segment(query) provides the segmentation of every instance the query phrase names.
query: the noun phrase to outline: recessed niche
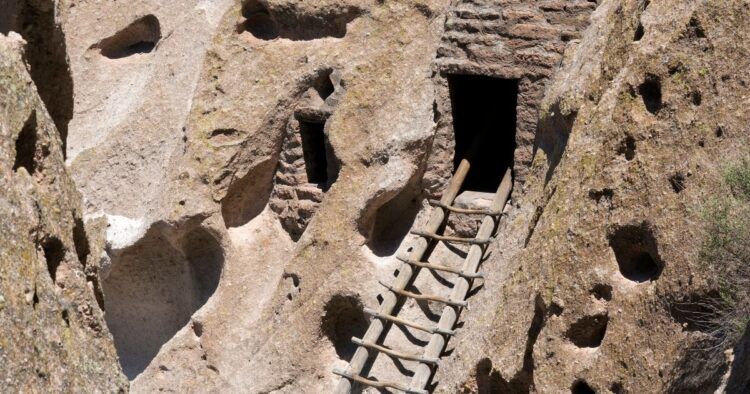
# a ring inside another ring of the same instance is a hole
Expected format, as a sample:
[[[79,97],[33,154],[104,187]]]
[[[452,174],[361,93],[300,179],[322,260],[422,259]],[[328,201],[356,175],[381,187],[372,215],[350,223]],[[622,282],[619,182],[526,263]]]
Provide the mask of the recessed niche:
[[[590,292],[595,298],[599,300],[610,301],[612,300],[612,292],[613,290],[612,286],[605,284],[597,284],[593,286]]]
[[[328,182],[328,164],[326,148],[325,123],[320,123],[301,121],[299,123],[306,173],[308,182],[325,186]]]
[[[512,168],[514,159],[516,127],[516,110],[518,99],[518,80],[504,79],[473,75],[456,75],[448,75],[448,85],[450,93],[455,141],[454,169],[458,168],[463,159],[469,159],[472,165],[462,189],[485,192],[495,192],[508,168]]]
[[[634,34],[634,39],[632,40],[636,42],[639,41],[644,37],[645,31],[643,24],[639,22]]]
[[[662,94],[661,81],[659,77],[652,74],[647,74],[644,81],[638,88],[639,93],[647,110],[652,114],[656,114],[662,109]]]
[[[106,57],[112,59],[119,59],[129,57],[138,54],[146,54],[152,52],[161,38],[161,32],[159,20],[155,15],[147,15],[138,19],[123,29],[113,35],[102,40],[93,46],[93,48],[98,48],[101,54]]]
[[[245,31],[249,32],[255,37],[264,40],[271,40],[279,37],[280,33],[280,29],[278,24],[275,19],[271,16],[268,10],[260,1],[254,0],[250,0],[243,3],[241,14],[244,19],[237,28],[240,32]]]
[[[614,253],[621,275],[632,281],[641,283],[658,279],[663,269],[663,264],[659,256],[658,251],[657,243],[650,226],[645,222],[639,225],[627,225],[618,227],[609,234],[609,243]]]
[[[65,257],[65,249],[63,244],[57,237],[49,237],[42,242],[42,248],[49,274],[54,283],[57,279],[57,271],[60,265],[63,261]]]
[[[609,318],[607,314],[598,314],[596,315],[584,316],[571,325],[566,332],[565,335],[574,345],[580,348],[595,348],[600,346],[606,334]]]
[[[86,233],[84,224],[83,220],[79,218],[74,219],[73,237],[76,253],[80,263],[85,267],[87,263],[87,259],[90,252],[90,247]]]
[[[636,141],[634,137],[630,135],[626,135],[626,137],[621,141],[620,145],[617,150],[618,154],[623,155],[628,162],[634,159],[636,152]]]
[[[582,380],[577,380],[571,387],[571,393],[574,394],[596,394],[596,391],[586,382]]]
[[[273,182],[274,172],[277,161],[273,158],[269,158],[253,166],[245,175],[238,179],[230,186],[226,196],[221,202],[221,206],[222,216],[227,227],[239,227],[249,222],[262,212],[269,200],[273,186]]]
[[[39,159],[37,154],[38,150],[38,143],[37,124],[36,111],[34,110],[26,121],[15,142],[15,156],[13,170],[17,172],[20,168],[24,168],[29,174],[33,175],[37,168],[37,162]]]
[[[359,297],[351,295],[342,295],[336,294],[326,304],[324,308],[324,314],[322,318],[321,329],[323,333],[331,342],[340,358],[344,360],[349,360],[353,355],[356,350],[357,346],[350,341],[352,337],[362,337],[366,331],[368,326],[368,320],[365,315],[363,310],[363,306]]]
[[[421,208],[421,189],[416,185],[408,185],[404,189],[378,209],[375,214],[374,220],[367,244],[370,249],[375,255],[381,257],[394,255],[404,239],[408,234]]]
[[[112,270],[103,283],[106,311],[105,318],[113,337],[122,368],[127,377],[132,380],[145,369],[163,345],[188,323],[193,313],[206,303],[218,285],[224,261],[223,251],[218,241],[212,233],[200,227],[190,231],[175,244],[169,242],[156,226],[151,228],[141,240],[112,258]]]

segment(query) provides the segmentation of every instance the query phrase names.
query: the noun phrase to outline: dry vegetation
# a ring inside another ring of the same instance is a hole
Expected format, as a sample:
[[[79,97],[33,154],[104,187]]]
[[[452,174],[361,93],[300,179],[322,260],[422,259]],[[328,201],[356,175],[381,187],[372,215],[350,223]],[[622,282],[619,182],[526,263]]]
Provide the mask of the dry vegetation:
[[[750,321],[750,158],[728,168],[724,175],[724,181],[732,192],[728,196],[716,199],[709,204],[705,210],[705,219],[708,224],[706,237],[701,254],[702,259],[714,273],[718,286],[720,295],[710,322],[714,329],[714,334],[719,342],[717,347],[723,349],[735,345],[746,330]]]

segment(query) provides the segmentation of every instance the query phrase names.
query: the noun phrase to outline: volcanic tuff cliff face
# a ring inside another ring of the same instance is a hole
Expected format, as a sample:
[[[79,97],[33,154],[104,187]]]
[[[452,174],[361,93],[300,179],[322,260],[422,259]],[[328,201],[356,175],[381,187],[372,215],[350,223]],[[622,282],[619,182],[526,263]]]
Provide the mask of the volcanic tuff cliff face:
[[[328,392],[339,381],[330,369],[345,366],[355,349],[348,338],[362,335],[368,324],[362,308],[377,306],[381,280],[389,283],[412,239],[407,230],[421,227],[431,211],[426,199],[440,196],[454,168],[454,158],[468,151],[462,131],[499,121],[507,132],[478,151],[514,168],[513,196],[481,270],[488,276],[472,295],[432,383],[436,392],[712,392],[720,386],[740,392],[747,384],[747,343],[737,347],[731,367],[723,352],[695,353],[710,343],[707,331],[681,306],[715,298],[716,284],[700,257],[705,201],[728,192],[720,177],[725,166],[747,156],[749,10],[744,1],[620,0],[471,0],[254,0],[57,1],[8,2],[8,16],[0,16],[0,32],[20,31],[28,42],[25,59],[32,76],[23,69],[17,36],[0,39],[3,64],[3,187],[7,192],[3,237],[0,318],[20,340],[0,342],[0,354],[12,388],[125,389],[112,347],[133,391],[184,390],[266,392]],[[489,167],[470,176],[471,193],[462,194],[458,203],[470,205],[487,197],[497,174]],[[409,379],[382,355],[369,368],[380,379]],[[428,322],[442,306],[407,302],[401,313]],[[424,340],[392,328],[386,340],[403,348]],[[462,250],[439,245],[432,255],[449,263],[459,263]],[[477,222],[451,220],[446,231],[466,236]],[[416,284],[425,293],[445,291],[445,285],[422,278]],[[83,197],[83,206],[63,166],[62,144],[67,144],[67,166]]]
[[[86,232],[91,228],[84,225],[80,196],[65,168],[59,133],[46,109],[24,64],[24,42],[19,35],[13,33],[0,37],[0,188],[3,192],[0,198],[0,329],[0,380],[4,389],[10,392],[66,391],[122,391],[127,389],[127,381],[118,368],[114,345],[97,302],[101,292],[97,279],[98,255],[102,250]]]

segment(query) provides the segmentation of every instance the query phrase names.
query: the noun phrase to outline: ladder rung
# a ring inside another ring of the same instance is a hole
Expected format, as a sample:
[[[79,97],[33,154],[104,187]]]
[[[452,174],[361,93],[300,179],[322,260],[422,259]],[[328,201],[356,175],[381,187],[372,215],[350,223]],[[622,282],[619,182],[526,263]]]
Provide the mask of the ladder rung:
[[[428,391],[424,390],[411,390],[405,385],[399,383],[387,381],[377,381],[365,378],[359,375],[350,373],[339,369],[334,369],[333,373],[337,375],[351,380],[361,384],[381,389],[390,388],[395,389],[410,394],[428,394]]]
[[[431,328],[399,318],[395,316],[388,315],[382,314],[374,310],[368,308],[364,308],[364,312],[369,315],[380,319],[389,321],[406,326],[429,333],[446,335],[451,336],[455,335],[454,331],[447,330],[443,330],[438,328]]]
[[[398,290],[387,284],[381,281],[378,282],[389,290],[399,295],[419,300],[425,300],[438,302],[453,306],[463,307],[467,307],[468,303],[465,301],[456,301],[443,297],[432,295],[417,294],[403,290]]]
[[[439,235],[434,233],[419,231],[410,231],[411,234],[433,239],[440,241],[451,242],[464,243],[480,245],[487,245],[492,241],[489,239],[483,239],[467,238],[447,236]]]
[[[471,279],[484,278],[484,274],[480,273],[466,273],[458,269],[442,265],[430,263],[422,262],[398,256],[397,255],[397,259],[405,263],[416,266],[429,269],[453,273],[463,277]]]
[[[420,355],[413,354],[409,354],[393,350],[379,345],[374,343],[366,342],[361,339],[356,337],[352,337],[351,340],[355,345],[366,347],[399,359],[421,362],[426,364],[437,365],[439,360],[437,359],[426,358]]]
[[[471,215],[501,216],[503,214],[501,210],[479,209],[466,209],[448,205],[443,203],[438,200],[429,200],[430,205],[439,207],[455,213]]]

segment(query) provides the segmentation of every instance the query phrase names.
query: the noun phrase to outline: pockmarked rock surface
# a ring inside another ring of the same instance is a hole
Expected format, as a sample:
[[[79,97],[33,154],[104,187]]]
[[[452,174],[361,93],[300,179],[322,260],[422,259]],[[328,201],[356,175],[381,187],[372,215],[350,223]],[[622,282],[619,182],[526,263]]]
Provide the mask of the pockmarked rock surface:
[[[481,269],[486,279],[476,283],[430,386],[434,392],[705,392],[741,390],[747,383],[747,338],[732,351],[710,351],[713,334],[683,307],[715,299],[719,287],[700,257],[705,201],[728,192],[721,180],[726,165],[747,157],[749,11],[744,1],[618,0],[472,0],[196,0],[32,1],[26,9],[11,1],[8,16],[0,16],[0,32],[19,31],[29,43],[25,57],[31,76],[22,69],[19,38],[0,38],[4,75],[2,165],[7,194],[3,238],[0,315],[23,339],[0,342],[0,361],[10,360],[10,387],[113,391],[127,389],[118,362],[133,392],[182,391],[277,393],[330,392],[340,379],[331,369],[345,368],[369,322],[363,308],[376,309],[385,290],[378,282],[391,283],[413,238],[408,230],[422,228],[432,210],[427,201],[441,195],[459,158],[471,150],[463,131],[492,125],[502,131],[476,151],[502,163],[478,160],[456,205],[486,208],[502,166],[513,166],[513,193]],[[396,362],[380,353],[365,373],[381,380],[408,381],[415,364]],[[410,300],[403,304],[399,316],[434,326],[443,305]],[[395,348],[419,353],[428,337],[393,327],[382,340]],[[460,266],[466,249],[439,243],[430,261]],[[423,274],[412,284],[426,294],[448,292],[444,278]],[[471,236],[478,221],[451,218],[445,230],[448,235]],[[83,204],[63,166],[65,162],[82,195]]]
[[[16,33],[0,36],[0,194],[0,333],[0,381],[5,392],[122,392],[127,390],[128,383],[119,366],[114,346],[97,298],[101,293],[97,279],[98,255],[101,251],[87,234],[88,227],[84,225],[80,194],[64,166],[63,151],[60,133],[45,106],[27,69],[27,43]]]
[[[568,49],[562,64],[548,87],[540,110],[534,157],[522,196],[517,197],[515,210],[503,226],[498,237],[512,240],[502,254],[498,278],[489,278],[486,287],[493,290],[480,294],[478,304],[489,302],[493,310],[465,325],[469,337],[459,341],[447,364],[453,369],[437,372],[442,391],[517,392],[712,392],[722,387],[722,377],[735,374],[734,392],[746,381],[738,361],[730,372],[724,349],[712,348],[715,333],[695,305],[711,305],[720,287],[700,257],[706,208],[714,198],[730,193],[722,182],[725,169],[748,155],[747,111],[748,9],[741,1],[603,1],[592,15],[590,27]],[[473,363],[474,376],[461,384],[462,375]]]

